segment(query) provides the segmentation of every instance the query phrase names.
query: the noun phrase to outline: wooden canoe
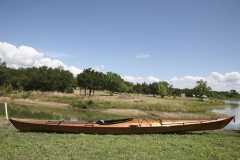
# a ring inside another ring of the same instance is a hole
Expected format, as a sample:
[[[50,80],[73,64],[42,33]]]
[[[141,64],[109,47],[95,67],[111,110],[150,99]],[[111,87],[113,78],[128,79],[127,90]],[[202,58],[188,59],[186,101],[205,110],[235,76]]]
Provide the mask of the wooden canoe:
[[[17,119],[13,118],[9,119],[12,124],[20,131],[25,132],[44,132],[67,133],[76,133],[99,134],[146,134],[169,133],[177,133],[197,131],[210,130],[215,130],[223,128],[235,118],[233,117],[229,117],[225,118],[222,118],[214,120],[177,120],[173,121],[163,120],[154,120],[132,119],[118,120],[111,121],[115,123],[111,123],[109,120],[107,123],[95,123],[97,122],[89,123],[85,123],[69,121],[61,121],[43,120],[21,119]]]

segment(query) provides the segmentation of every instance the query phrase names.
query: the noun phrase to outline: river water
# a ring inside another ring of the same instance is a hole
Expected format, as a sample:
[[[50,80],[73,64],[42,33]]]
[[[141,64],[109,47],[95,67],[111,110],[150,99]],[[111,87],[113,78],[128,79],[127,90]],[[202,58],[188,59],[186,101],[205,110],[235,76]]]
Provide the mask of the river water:
[[[232,101],[225,101],[224,108],[222,109],[214,109],[213,112],[218,113],[225,114],[231,116],[235,116],[235,122],[233,122],[233,121],[224,128],[227,130],[239,130],[240,128],[240,100],[234,101],[230,100]]]

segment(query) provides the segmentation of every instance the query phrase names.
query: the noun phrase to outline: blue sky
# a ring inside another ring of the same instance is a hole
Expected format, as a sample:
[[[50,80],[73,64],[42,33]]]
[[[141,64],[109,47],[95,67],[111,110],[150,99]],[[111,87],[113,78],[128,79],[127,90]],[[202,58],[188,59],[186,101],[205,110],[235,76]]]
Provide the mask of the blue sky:
[[[35,48],[38,52],[43,52],[46,56],[58,59],[68,65],[72,65],[79,68],[104,66],[104,70],[117,72],[122,75],[137,76],[152,76],[167,80],[177,76],[184,76],[188,75],[197,76],[206,76],[213,72],[218,72],[222,74],[240,71],[240,1],[236,0],[203,0],[199,1],[189,0],[172,0],[168,1],[154,0],[88,0],[84,1],[70,0],[61,1],[53,0],[49,1],[45,0],[38,1],[28,0],[0,0],[0,42],[6,42],[16,46],[26,45]]]

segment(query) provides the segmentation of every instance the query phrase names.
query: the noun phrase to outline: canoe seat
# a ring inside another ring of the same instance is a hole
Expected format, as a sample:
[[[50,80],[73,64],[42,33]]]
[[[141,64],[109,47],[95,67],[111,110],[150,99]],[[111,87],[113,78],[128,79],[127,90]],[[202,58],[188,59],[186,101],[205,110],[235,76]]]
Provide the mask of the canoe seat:
[[[129,127],[135,128],[139,127],[139,125],[129,125]]]
[[[108,125],[122,123],[128,122],[133,120],[133,118],[127,118],[125,119],[110,120],[100,120],[96,121],[96,124],[103,125]]]

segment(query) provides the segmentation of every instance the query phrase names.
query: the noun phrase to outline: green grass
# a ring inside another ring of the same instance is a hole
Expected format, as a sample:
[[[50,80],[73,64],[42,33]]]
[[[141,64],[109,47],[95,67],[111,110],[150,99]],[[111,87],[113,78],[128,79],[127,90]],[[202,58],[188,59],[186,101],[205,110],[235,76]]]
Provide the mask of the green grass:
[[[61,160],[78,159],[85,160],[89,159],[108,160],[126,159],[133,160],[137,159],[141,160],[148,159],[166,159],[170,160],[174,159],[179,160],[199,160],[203,159],[222,160],[228,159],[229,160],[235,160],[240,159],[240,142],[239,144],[240,135],[236,133],[218,132],[187,134],[176,134],[142,135],[98,135],[76,134],[58,134],[36,133],[22,133],[6,125],[0,126],[0,160],[26,160],[24,159],[33,160]]]
[[[31,109],[27,106],[17,105],[9,105],[8,109],[9,115],[9,117],[26,118],[44,119],[62,119],[62,115],[53,113],[50,113],[38,110],[38,111]],[[4,116],[5,112],[4,109],[5,108],[0,105],[0,115]]]
[[[129,101],[122,99],[108,99],[106,98],[98,99],[94,97],[81,98],[75,97],[77,98],[71,97],[48,97],[48,101],[51,101],[67,103],[72,105],[73,106],[83,108],[88,108],[86,107],[95,108],[102,108],[100,109],[115,108],[135,109],[148,110],[164,111],[173,112],[205,112],[211,109],[216,107],[217,105],[222,104],[221,101],[213,100],[211,100],[207,102],[200,101],[196,99],[165,99],[150,97],[146,100],[129,100]]]
[[[54,119],[58,120],[59,119],[63,119],[67,120],[74,119],[82,121],[95,121],[101,119],[108,119],[127,118],[124,116],[119,116],[119,115],[103,113],[97,110],[82,109],[76,108],[56,109],[58,108],[44,108],[36,106],[21,105],[17,104],[12,104],[12,103],[8,105],[8,109],[9,117],[22,118],[41,119]],[[4,116],[5,114],[3,104],[0,104],[0,116]]]
[[[0,104],[0,160],[27,160],[56,160],[79,159],[83,160],[88,159],[109,160],[126,159],[133,160],[137,159],[141,160],[148,159],[168,159],[185,160],[189,159],[194,160],[202,159],[223,160],[240,160],[240,142],[239,144],[240,134],[229,132],[206,132],[190,134],[167,134],[145,135],[98,135],[76,134],[63,134],[31,133],[22,133],[17,131],[3,120],[4,112],[3,104]],[[131,109],[139,109],[147,112],[156,111],[193,113],[199,115],[208,115],[210,109],[218,107],[216,106],[222,102],[213,100],[206,102],[198,101],[197,99],[181,98],[174,99],[168,98],[164,99],[144,96],[130,95],[101,96],[87,97],[68,95],[57,95],[42,93],[33,94],[29,92],[26,96],[23,92],[22,95],[12,95],[12,99],[25,98],[41,101],[54,102],[70,104],[68,107],[52,107],[44,105],[28,104],[18,104],[17,101],[9,100],[9,117],[45,119],[70,119],[72,118],[80,120],[89,121],[100,119],[111,119],[125,117],[120,115],[100,112],[106,109],[112,108]]]
[[[144,111],[145,114],[141,114],[135,115],[131,114],[131,110],[127,111],[127,109],[124,115],[124,113],[109,112],[103,112],[106,111],[102,108],[103,109],[92,109],[91,104],[87,106],[87,108],[78,107],[74,106],[70,106],[62,108],[54,108],[46,106],[30,105],[26,105],[14,103],[9,103],[8,105],[8,109],[9,117],[21,118],[42,119],[53,119],[57,120],[62,119],[68,120],[91,121],[95,121],[101,119],[108,119],[129,118],[129,117],[136,118],[144,118],[157,119],[161,118],[164,119],[168,119],[172,117],[166,117],[166,115],[158,114],[162,112],[152,111]],[[175,119],[189,119],[187,118],[194,119],[203,119],[208,118],[206,119],[213,118],[214,119],[218,117],[215,113],[210,112],[202,113],[197,113],[185,114],[175,113],[173,112],[172,118]],[[4,107],[2,103],[0,103],[0,116],[5,116],[5,114]],[[90,102],[86,102],[87,103],[83,105],[85,106]]]
[[[56,93],[40,92],[17,92],[10,95],[9,104],[9,113],[11,117],[25,118],[48,119],[74,119],[86,121],[94,121],[100,119],[110,119],[131,117],[142,118],[170,118],[168,117],[164,117],[158,112],[171,112],[176,114],[180,112],[185,113],[191,113],[192,115],[188,115],[181,114],[179,117],[183,119],[192,117],[197,119],[208,118],[215,118],[218,116],[211,112],[210,113],[211,109],[218,108],[222,106],[222,101],[216,100],[211,100],[207,102],[192,98],[175,98],[167,97],[163,99],[158,97],[146,96],[142,95],[130,94],[122,94],[111,96],[105,95],[107,94],[92,96],[82,96],[71,94]],[[113,112],[106,112],[106,109],[132,109],[138,110],[142,111],[146,113],[145,115],[134,115],[129,111],[125,114],[118,113],[117,111]],[[59,103],[64,104],[68,104],[63,107],[58,107]],[[3,108],[0,103],[0,114],[3,113]],[[55,104],[47,104],[50,102]],[[22,98],[26,99],[23,102]],[[45,104],[41,104],[42,101]],[[177,118],[177,114],[174,118]]]

